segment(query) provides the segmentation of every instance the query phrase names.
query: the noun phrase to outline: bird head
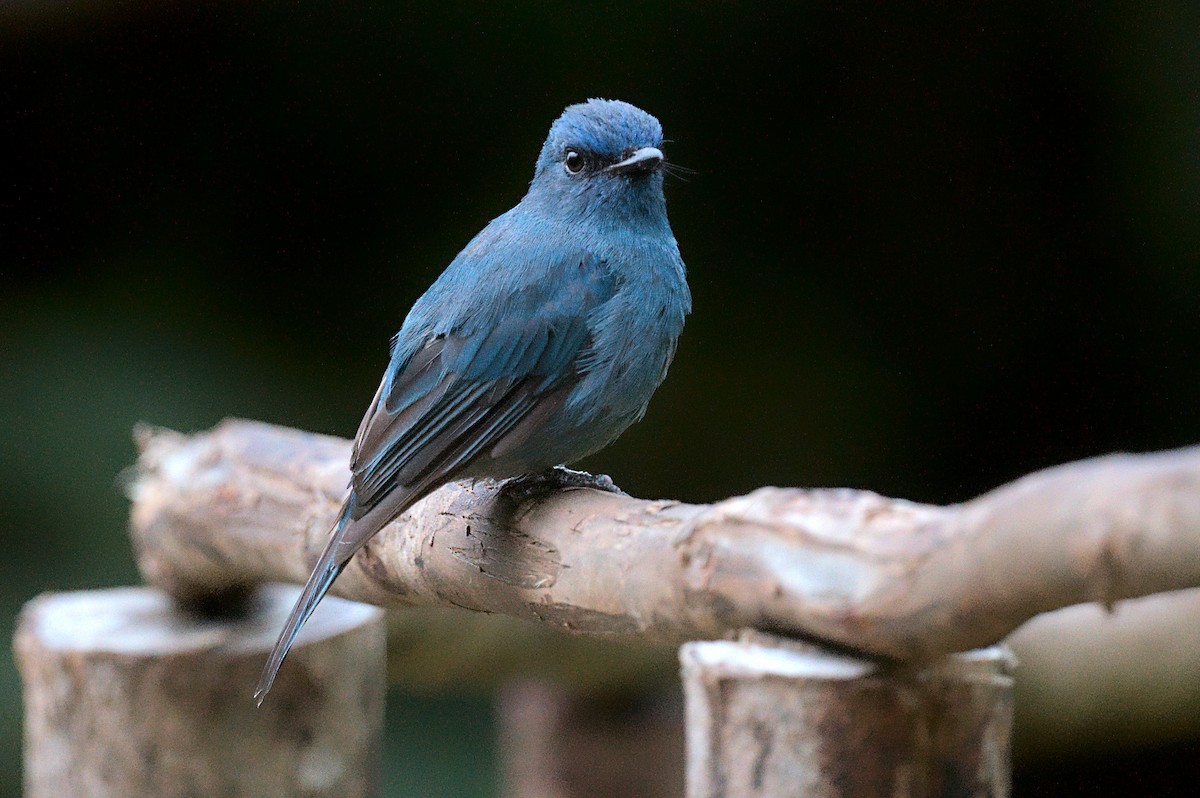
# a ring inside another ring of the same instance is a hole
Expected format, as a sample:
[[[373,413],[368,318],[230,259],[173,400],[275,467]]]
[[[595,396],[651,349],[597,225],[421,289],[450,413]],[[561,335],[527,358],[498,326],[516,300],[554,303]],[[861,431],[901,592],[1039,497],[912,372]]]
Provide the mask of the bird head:
[[[553,124],[539,156],[529,195],[567,204],[567,210],[579,212],[611,212],[640,214],[665,208],[662,196],[662,174],[666,160],[662,150],[662,127],[656,118],[629,103],[615,100],[590,99],[586,102],[569,106]]]

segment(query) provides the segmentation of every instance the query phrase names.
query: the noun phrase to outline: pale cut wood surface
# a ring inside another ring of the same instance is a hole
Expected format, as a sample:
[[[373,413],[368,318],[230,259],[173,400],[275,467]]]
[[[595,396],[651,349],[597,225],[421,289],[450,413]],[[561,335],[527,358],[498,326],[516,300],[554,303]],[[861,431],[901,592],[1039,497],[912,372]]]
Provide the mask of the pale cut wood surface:
[[[25,798],[162,798],[272,796],[363,798],[377,794],[385,690],[383,613],[378,608],[337,599],[323,603],[299,639],[268,701],[259,709],[251,696],[258,674],[298,591],[275,585],[250,600],[244,614],[227,618],[199,617],[180,610],[168,596],[152,588],[123,588],[42,595],[30,601],[20,615],[14,650],[23,681],[25,710]]]
[[[933,666],[913,668],[888,667],[753,632],[734,640],[692,642],[679,649],[687,704],[687,798],[876,798],[883,795],[910,798],[1008,798],[1010,791],[1010,746],[1013,711],[1012,655],[1000,648],[955,655]]]

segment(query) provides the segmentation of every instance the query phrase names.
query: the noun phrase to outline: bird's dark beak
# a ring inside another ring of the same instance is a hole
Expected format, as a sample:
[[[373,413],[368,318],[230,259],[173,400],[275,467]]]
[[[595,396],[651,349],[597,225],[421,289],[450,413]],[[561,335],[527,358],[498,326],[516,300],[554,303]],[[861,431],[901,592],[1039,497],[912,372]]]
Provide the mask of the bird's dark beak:
[[[617,174],[629,174],[650,172],[657,168],[664,160],[664,155],[661,150],[655,147],[645,147],[639,149],[623,160],[608,167],[605,171]]]

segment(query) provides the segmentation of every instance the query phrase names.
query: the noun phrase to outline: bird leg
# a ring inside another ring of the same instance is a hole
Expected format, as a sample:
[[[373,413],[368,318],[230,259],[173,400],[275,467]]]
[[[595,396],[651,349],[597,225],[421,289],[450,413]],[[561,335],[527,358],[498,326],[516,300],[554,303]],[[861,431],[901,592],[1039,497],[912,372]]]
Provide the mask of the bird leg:
[[[592,474],[585,471],[570,469],[562,465],[558,465],[539,473],[523,475],[506,480],[501,484],[501,491],[506,497],[522,502],[541,494],[554,491],[581,488],[589,488],[619,495],[628,495],[619,488],[607,474]]]

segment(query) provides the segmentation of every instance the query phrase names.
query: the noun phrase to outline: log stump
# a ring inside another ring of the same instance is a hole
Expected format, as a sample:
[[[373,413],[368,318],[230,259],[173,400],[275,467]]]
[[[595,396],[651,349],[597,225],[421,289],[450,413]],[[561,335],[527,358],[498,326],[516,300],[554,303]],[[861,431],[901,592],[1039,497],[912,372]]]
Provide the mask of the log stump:
[[[683,792],[684,757],[682,703],[676,690],[612,691],[581,695],[548,681],[513,682],[500,692],[497,709],[503,798],[679,798]]]
[[[13,645],[25,688],[25,798],[161,798],[259,796],[357,797],[377,794],[385,686],[385,634],[382,610],[365,605],[328,597],[312,617],[282,669],[277,684],[262,708],[256,708],[252,693],[266,656],[296,595],[296,588],[271,585],[246,598],[238,614],[219,619],[180,610],[166,595],[150,588],[125,588],[41,595],[24,606]]]
[[[950,656],[939,664],[918,669],[885,666],[759,633],[744,633],[739,640],[688,643],[680,651],[686,700],[687,798],[875,798],[882,795],[915,798],[1007,798],[1010,791],[1010,741],[1012,718],[1012,656],[1001,648]]]

